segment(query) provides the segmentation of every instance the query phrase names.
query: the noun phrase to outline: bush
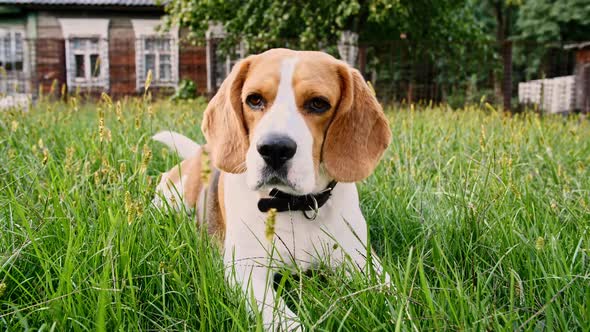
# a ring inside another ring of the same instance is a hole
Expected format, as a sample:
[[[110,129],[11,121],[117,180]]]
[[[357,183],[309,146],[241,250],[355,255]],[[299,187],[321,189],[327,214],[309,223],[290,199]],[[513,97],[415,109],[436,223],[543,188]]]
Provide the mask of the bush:
[[[174,95],[170,98],[174,101],[182,100],[195,99],[197,96],[197,87],[195,83],[191,80],[189,79],[183,79],[179,84]]]

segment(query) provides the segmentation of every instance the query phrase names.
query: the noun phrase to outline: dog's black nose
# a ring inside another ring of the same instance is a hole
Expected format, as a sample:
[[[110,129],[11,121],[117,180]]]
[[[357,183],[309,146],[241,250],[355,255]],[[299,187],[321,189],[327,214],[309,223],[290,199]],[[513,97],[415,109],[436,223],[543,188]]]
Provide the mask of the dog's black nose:
[[[283,135],[269,135],[261,140],[257,145],[257,150],[265,161],[267,165],[276,170],[283,166],[285,163],[295,155],[297,148],[297,143],[288,137]]]

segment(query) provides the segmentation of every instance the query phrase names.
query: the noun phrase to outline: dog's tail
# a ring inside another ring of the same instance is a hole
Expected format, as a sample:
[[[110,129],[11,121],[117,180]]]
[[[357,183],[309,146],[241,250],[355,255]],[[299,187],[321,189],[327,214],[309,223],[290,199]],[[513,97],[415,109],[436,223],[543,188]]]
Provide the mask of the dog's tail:
[[[154,140],[163,143],[171,149],[175,151],[180,155],[182,159],[187,159],[194,156],[200,149],[200,145],[183,135],[172,131],[163,131],[156,134],[151,138]]]

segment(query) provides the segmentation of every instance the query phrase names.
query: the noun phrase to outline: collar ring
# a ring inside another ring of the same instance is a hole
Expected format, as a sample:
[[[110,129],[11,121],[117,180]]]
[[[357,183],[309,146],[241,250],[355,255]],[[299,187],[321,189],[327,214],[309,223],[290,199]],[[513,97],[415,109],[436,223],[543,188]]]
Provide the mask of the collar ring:
[[[308,210],[302,210],[303,215],[309,220],[312,221],[314,221],[317,217],[319,213],[319,207],[316,198],[312,195],[310,196],[313,201],[314,205],[312,210],[310,210],[314,213],[310,216],[309,214],[308,216]]]

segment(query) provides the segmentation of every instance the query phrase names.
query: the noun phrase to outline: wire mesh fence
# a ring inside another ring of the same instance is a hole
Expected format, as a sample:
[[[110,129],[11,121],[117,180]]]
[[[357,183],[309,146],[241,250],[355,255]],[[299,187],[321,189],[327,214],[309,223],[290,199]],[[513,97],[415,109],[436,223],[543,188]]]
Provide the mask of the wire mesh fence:
[[[81,93],[91,95],[105,91],[115,97],[140,94],[150,70],[154,94],[171,94],[182,79],[195,81],[199,94],[211,96],[221,84],[235,62],[249,53],[256,53],[261,50],[248,47],[248,43],[234,43],[233,47],[223,47],[223,39],[209,39],[190,43],[146,38],[118,38],[114,36],[108,39],[89,38],[69,39],[38,39],[7,43],[0,51],[0,95],[28,94],[34,98],[40,95]],[[448,103],[454,106],[485,100],[490,103],[501,105],[506,98],[514,106],[518,105],[519,82],[573,75],[579,70],[574,50],[563,48],[561,44],[544,44],[525,42],[512,42],[508,45],[500,45],[490,42],[475,42],[465,41],[420,43],[409,40],[395,40],[369,44],[332,45],[321,49],[345,60],[358,69],[374,87],[379,98],[384,104],[401,103]],[[296,48],[296,43],[285,41],[274,41],[267,46],[283,46]],[[583,71],[575,83],[587,86]],[[509,67],[505,67],[505,52],[510,52]],[[575,96],[587,98],[587,92]]]

